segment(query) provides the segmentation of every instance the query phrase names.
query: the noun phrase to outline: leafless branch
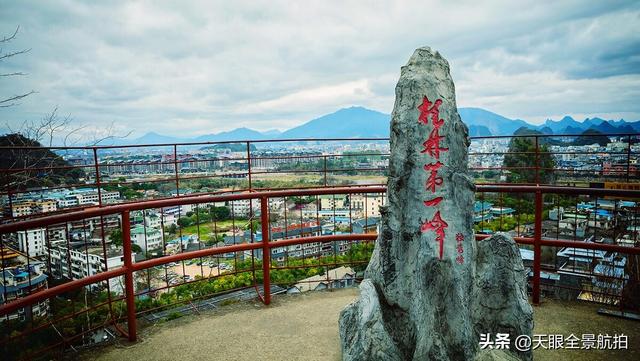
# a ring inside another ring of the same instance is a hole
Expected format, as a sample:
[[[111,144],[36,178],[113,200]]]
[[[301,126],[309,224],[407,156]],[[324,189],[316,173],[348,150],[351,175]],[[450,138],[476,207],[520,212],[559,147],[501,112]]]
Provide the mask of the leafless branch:
[[[101,133],[108,135],[104,136],[97,136],[97,132],[88,143],[89,146],[95,146],[105,141],[115,139],[122,139],[128,137],[132,132],[132,130],[123,135],[115,135],[115,127],[113,122],[106,128],[107,129]]]
[[[0,55],[0,61],[11,57],[29,52],[32,49],[22,49],[24,50],[15,51],[13,52]]]
[[[5,36],[2,40],[1,38],[0,43],[10,42],[9,41],[13,40],[16,36],[19,30],[20,26],[17,26],[16,30],[14,32],[11,36],[7,37]]]
[[[14,72],[12,73],[6,73],[0,74],[0,77],[19,76],[22,76],[27,75],[26,73],[22,72]]]
[[[28,96],[36,92],[34,91],[33,90],[29,92],[24,94],[19,95],[15,95],[9,98],[2,100],[0,100],[0,108],[10,107],[19,103],[15,103],[16,100],[19,100]]]
[[[0,99],[0,108],[6,108],[20,104],[16,102],[16,101],[26,97],[36,92],[32,90],[32,91],[25,93],[17,95],[12,96],[5,99]],[[3,49],[0,49],[0,62],[9,58],[29,52],[32,49],[24,49],[16,51],[4,52],[3,53]],[[13,34],[9,36],[5,36],[0,40],[0,44],[8,43],[15,39],[20,28],[21,27],[17,26]],[[17,71],[18,72],[14,72],[0,73],[0,78],[6,77],[26,75],[25,73]]]

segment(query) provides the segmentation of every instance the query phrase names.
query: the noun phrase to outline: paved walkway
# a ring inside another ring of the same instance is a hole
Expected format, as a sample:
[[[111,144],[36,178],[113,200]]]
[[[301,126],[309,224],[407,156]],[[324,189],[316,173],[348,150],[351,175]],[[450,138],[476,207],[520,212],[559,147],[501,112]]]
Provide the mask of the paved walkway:
[[[358,289],[346,289],[329,292],[312,292],[296,296],[282,295],[274,297],[272,305],[266,308],[256,302],[247,302],[223,307],[211,313],[206,312],[198,316],[188,316],[147,328],[140,336],[141,341],[132,345],[121,344],[93,351],[85,356],[85,360],[94,359],[107,361],[184,360],[340,360],[340,343],[338,335],[338,315],[341,309],[358,295]],[[534,354],[536,360],[578,360],[582,361],[597,360],[640,360],[640,322],[624,320],[598,315],[596,305],[573,302],[546,301],[543,305],[535,308],[535,333],[569,334],[597,333],[626,333],[629,337],[629,346],[637,349],[625,351],[563,350],[537,350]]]

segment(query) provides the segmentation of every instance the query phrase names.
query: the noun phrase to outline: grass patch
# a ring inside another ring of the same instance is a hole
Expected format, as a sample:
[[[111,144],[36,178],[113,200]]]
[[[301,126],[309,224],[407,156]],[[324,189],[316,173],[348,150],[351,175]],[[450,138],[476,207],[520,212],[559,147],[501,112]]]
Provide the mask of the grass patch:
[[[203,241],[209,240],[213,238],[214,231],[217,231],[218,234],[232,230],[234,223],[232,220],[227,220],[225,221],[217,221],[216,226],[211,222],[203,223],[199,225],[193,225],[182,228],[182,235],[193,235],[198,234],[200,239]],[[246,229],[248,222],[247,220],[235,220],[235,228]],[[171,234],[170,237],[174,236],[177,237],[180,233],[179,229],[175,234]]]

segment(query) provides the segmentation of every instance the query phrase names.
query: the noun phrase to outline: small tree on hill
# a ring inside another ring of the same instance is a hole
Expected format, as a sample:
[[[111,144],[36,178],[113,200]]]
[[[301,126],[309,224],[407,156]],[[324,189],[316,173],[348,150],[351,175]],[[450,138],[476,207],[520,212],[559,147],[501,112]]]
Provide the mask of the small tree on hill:
[[[536,135],[544,135],[541,132],[523,127],[515,131],[514,135],[531,135],[531,137],[516,137],[512,138],[509,144],[508,152],[505,156],[504,161],[504,166],[510,168],[507,179],[509,183],[536,183],[537,178],[535,174],[540,174],[538,179],[540,184],[552,184],[555,178],[553,170],[556,164],[552,154],[550,152],[548,143],[544,138],[538,137],[538,154],[536,154]]]

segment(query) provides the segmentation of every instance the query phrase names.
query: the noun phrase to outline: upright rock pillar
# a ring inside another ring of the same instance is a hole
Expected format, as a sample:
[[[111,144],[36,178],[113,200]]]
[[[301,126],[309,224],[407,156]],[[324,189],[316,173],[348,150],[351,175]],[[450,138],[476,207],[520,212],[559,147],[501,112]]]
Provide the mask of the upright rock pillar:
[[[360,298],[342,311],[340,318],[340,332],[344,360],[472,360],[479,349],[472,316],[476,254],[473,226],[474,187],[467,169],[468,131],[457,112],[454,85],[450,75],[448,62],[437,52],[425,47],[416,50],[402,70],[396,89],[396,97],[391,124],[391,153],[389,165],[388,204],[381,209],[382,219],[378,240],[361,286]]]

